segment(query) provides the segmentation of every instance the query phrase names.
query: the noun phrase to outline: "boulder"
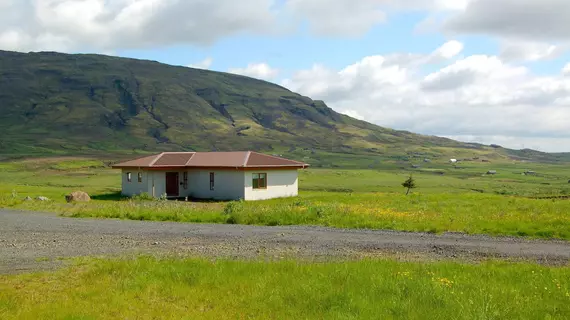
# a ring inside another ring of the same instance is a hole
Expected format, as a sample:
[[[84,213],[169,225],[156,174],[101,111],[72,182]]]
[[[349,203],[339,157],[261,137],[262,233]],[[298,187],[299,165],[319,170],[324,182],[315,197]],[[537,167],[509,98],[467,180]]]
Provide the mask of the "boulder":
[[[36,198],[36,200],[41,201],[50,201],[50,199],[46,197],[42,196],[40,196]]]
[[[33,200],[30,196],[26,196],[28,197],[24,198],[24,201],[29,201]]]
[[[91,200],[90,196],[86,193],[81,191],[75,191],[65,197],[67,202],[87,202]]]

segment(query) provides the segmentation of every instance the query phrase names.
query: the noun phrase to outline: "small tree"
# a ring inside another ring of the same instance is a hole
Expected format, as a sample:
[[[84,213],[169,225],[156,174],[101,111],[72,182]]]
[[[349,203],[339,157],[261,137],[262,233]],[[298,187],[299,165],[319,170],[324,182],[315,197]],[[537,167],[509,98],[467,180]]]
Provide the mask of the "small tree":
[[[403,183],[402,184],[403,187],[407,188],[406,196],[407,195],[408,195],[412,189],[416,188],[415,180],[414,180],[412,175],[410,175],[410,177]]]

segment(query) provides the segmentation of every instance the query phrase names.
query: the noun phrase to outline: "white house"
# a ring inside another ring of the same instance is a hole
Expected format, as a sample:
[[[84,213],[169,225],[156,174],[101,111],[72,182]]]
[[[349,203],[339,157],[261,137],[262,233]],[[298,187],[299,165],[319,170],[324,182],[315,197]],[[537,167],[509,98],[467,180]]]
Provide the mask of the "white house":
[[[122,170],[122,194],[128,196],[146,193],[154,197],[165,195],[170,198],[182,198],[186,197],[198,199],[229,200],[262,200],[276,198],[298,196],[298,169],[307,168],[309,164],[249,151],[247,152],[167,152],[116,164],[113,168]]]

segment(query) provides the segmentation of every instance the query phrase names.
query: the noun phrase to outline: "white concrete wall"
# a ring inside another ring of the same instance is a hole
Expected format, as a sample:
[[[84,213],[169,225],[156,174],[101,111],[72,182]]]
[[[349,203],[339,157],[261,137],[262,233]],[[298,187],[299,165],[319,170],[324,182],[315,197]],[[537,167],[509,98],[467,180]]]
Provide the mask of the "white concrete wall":
[[[298,170],[275,170],[245,171],[245,200],[262,200],[276,198],[293,197],[298,195]],[[253,189],[253,179],[252,175],[255,173],[267,173],[267,189]]]
[[[153,184],[154,186],[154,197],[157,198],[161,197],[162,195],[166,193],[166,178],[165,171],[148,171],[148,184],[147,191],[149,195],[153,196]]]
[[[125,196],[131,196],[139,194],[144,192],[148,192],[149,172],[135,169],[123,169],[121,173],[122,175],[122,194]],[[142,182],[138,183],[138,173],[142,173]],[[128,182],[127,175],[129,171],[131,174],[131,182]]]
[[[298,170],[268,170],[250,171],[228,170],[188,170],[188,185],[186,190],[182,184],[184,175],[183,171],[179,171],[179,196],[219,200],[263,200],[267,199],[298,196]],[[122,195],[131,196],[146,192],[152,196],[154,183],[154,194],[157,198],[166,193],[166,171],[147,171],[132,169],[122,169]],[[267,173],[267,189],[253,189],[252,184],[252,173]],[[215,185],[214,190],[210,190],[210,172],[215,172]],[[127,172],[131,172],[132,182],[127,181]],[[142,173],[142,182],[138,183],[138,172]]]
[[[244,172],[236,170],[189,170],[188,187],[185,196],[201,199],[228,200],[236,200],[244,198]],[[214,172],[215,176],[214,181],[214,190],[210,190],[210,172]]]

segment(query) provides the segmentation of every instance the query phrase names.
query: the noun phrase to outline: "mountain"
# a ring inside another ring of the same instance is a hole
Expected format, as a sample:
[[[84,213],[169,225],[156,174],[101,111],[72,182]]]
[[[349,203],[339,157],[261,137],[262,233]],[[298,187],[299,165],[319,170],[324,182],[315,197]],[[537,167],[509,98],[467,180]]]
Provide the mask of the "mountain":
[[[375,157],[400,161],[407,157],[486,156],[492,158],[525,157],[523,152],[513,153],[508,150],[384,128],[337,113],[321,101],[313,100],[271,83],[238,75],[163,64],[156,62],[97,55],[73,55],[50,52],[24,53],[0,51],[0,127],[4,129],[0,139],[0,153],[6,157],[67,154],[125,154],[166,151],[254,150],[308,158],[323,162],[325,155]],[[547,160],[557,160],[553,156],[532,152],[532,158],[543,157]]]

